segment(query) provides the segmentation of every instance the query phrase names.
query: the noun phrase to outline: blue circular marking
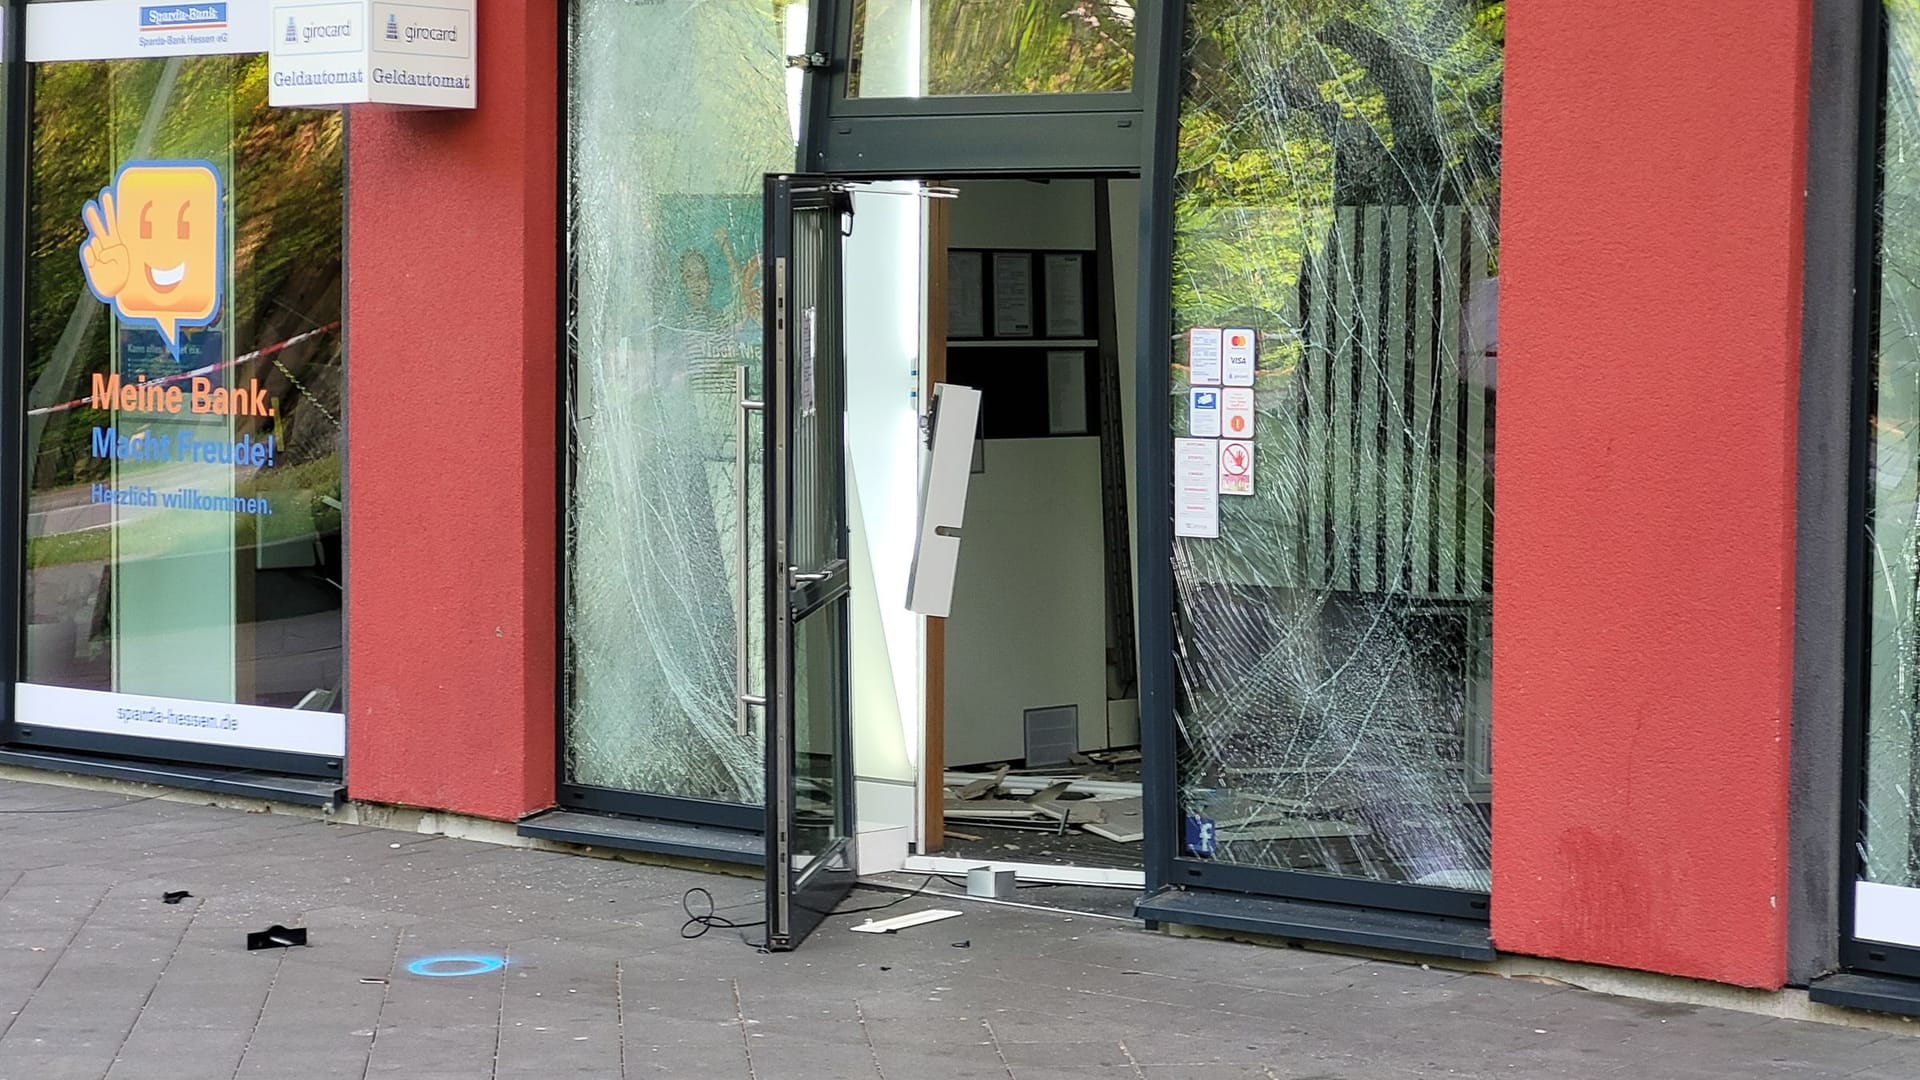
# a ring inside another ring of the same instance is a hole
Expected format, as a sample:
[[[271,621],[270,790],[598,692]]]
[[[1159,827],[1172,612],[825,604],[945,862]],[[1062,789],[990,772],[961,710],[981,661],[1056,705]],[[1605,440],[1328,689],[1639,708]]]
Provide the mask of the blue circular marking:
[[[406,970],[413,975],[427,977],[456,977],[483,974],[500,970],[506,966],[506,961],[503,957],[484,955],[445,955],[418,959],[408,964]],[[456,966],[453,970],[442,969]]]

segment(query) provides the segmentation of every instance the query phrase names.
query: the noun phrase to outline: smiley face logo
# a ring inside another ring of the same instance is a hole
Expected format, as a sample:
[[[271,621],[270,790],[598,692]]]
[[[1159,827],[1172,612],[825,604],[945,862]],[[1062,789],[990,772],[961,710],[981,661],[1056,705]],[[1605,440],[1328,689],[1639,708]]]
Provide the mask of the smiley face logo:
[[[79,253],[90,290],[100,301],[112,304],[123,322],[156,328],[177,360],[180,353],[180,328],[208,325],[216,320],[220,304],[223,247],[221,231],[222,184],[218,170],[207,161],[136,161],[123,164],[113,183],[82,209],[88,235]]]

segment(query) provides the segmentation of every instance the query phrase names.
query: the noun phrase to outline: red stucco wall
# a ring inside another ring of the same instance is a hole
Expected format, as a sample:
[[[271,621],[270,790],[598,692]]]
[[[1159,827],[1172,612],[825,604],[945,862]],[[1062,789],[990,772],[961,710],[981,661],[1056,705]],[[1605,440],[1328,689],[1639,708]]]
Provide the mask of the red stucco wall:
[[[1499,949],[1768,987],[1784,982],[1795,391],[1810,8],[1806,1],[1740,5],[1737,19],[1722,4],[1632,5],[1561,1],[1513,4],[1509,26],[1504,148],[1501,351],[1496,479],[1494,934]]]
[[[553,5],[525,0],[485,0],[478,10],[479,108],[470,112],[406,112],[358,106],[348,120],[349,514],[348,518],[349,792],[353,798],[509,818],[552,803],[554,791],[557,28]]]

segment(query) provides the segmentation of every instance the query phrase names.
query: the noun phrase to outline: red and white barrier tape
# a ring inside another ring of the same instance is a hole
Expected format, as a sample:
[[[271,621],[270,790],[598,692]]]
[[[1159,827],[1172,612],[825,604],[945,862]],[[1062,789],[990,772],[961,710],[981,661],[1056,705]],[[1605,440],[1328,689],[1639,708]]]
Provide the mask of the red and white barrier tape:
[[[324,326],[298,334],[282,341],[236,357],[229,361],[216,362],[193,370],[147,381],[146,385],[164,385],[206,375],[223,369],[268,356],[300,343],[328,333],[338,328],[341,324],[337,320]],[[75,409],[90,404],[92,398],[88,396],[74,400],[28,410],[26,416],[36,416]]]

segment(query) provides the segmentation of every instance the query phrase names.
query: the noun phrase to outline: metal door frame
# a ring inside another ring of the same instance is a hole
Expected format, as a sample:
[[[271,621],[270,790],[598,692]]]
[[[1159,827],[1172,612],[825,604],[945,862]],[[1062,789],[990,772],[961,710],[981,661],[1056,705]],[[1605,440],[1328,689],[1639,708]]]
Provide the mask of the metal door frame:
[[[845,186],[829,178],[809,175],[769,175],[764,182],[764,252],[763,325],[766,329],[763,388],[766,447],[764,561],[766,670],[765,707],[767,948],[777,951],[795,948],[853,887],[856,824],[850,674],[851,587],[844,443],[845,382],[843,225],[851,215],[851,198]],[[832,429],[839,434],[837,499],[840,530],[837,557],[818,571],[790,566],[790,527],[796,511],[793,379],[796,358],[789,355],[792,325],[789,299],[795,280],[794,226],[796,211],[827,215],[822,271],[827,335],[812,349],[815,369],[826,359],[835,367],[830,397],[818,409],[842,417]],[[833,811],[837,837],[798,874],[792,869],[796,789],[793,761],[796,714],[794,656],[796,627],[807,618],[833,618],[838,609],[834,643]]]
[[[1845,968],[1920,978],[1920,947],[1864,941],[1855,936],[1856,894],[1863,868],[1860,847],[1865,825],[1866,730],[1871,716],[1871,636],[1868,631],[1874,590],[1873,555],[1870,544],[1874,437],[1870,425],[1877,408],[1876,364],[1882,264],[1879,206],[1883,188],[1882,144],[1888,59],[1884,7],[1876,0],[1866,0],[1860,47],[1860,153],[1857,188],[1854,312],[1854,340],[1847,574],[1846,649],[1846,698],[1843,722],[1838,908],[1839,958]]]
[[[1150,131],[1148,113],[1166,54],[1163,26],[1184,10],[1183,0],[1137,0],[1133,76],[1129,90],[1097,93],[970,95],[903,98],[849,98],[846,93],[851,57],[854,0],[811,0],[808,53],[788,60],[808,72],[799,168],[839,176],[939,176],[1023,172],[1063,174],[1132,172],[1139,169]]]

